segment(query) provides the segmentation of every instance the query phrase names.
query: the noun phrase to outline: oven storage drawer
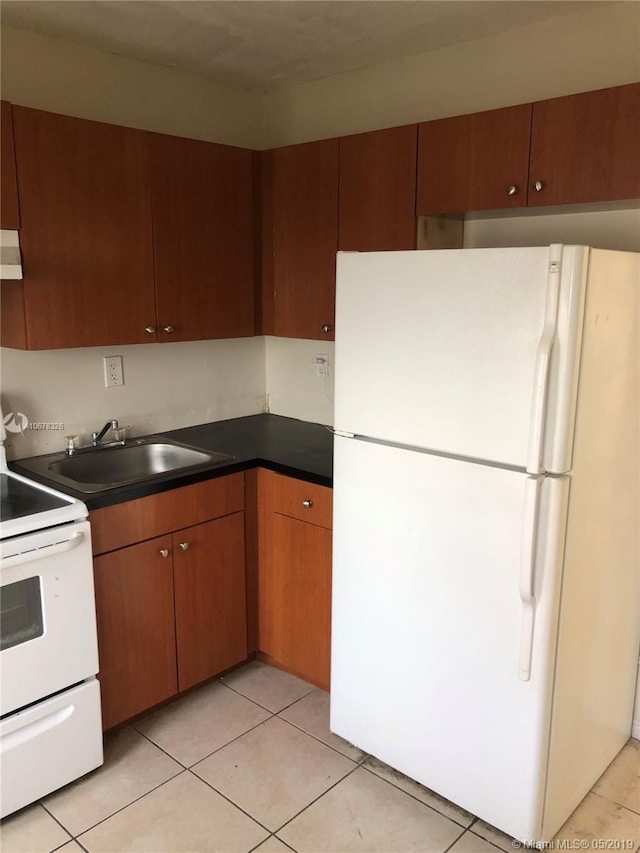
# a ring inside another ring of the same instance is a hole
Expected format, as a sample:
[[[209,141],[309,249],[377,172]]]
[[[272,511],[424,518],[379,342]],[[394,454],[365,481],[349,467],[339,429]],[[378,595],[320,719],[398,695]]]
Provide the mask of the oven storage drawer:
[[[99,684],[94,678],[84,683],[6,718],[0,721],[0,817],[4,817],[81,776],[103,763],[103,747],[101,729]]]
[[[0,698],[0,713],[4,716],[82,681],[97,673],[98,663],[90,528],[87,520],[61,525],[36,533],[17,536],[1,542],[0,595],[1,622],[0,631],[0,661],[2,669],[2,694]]]

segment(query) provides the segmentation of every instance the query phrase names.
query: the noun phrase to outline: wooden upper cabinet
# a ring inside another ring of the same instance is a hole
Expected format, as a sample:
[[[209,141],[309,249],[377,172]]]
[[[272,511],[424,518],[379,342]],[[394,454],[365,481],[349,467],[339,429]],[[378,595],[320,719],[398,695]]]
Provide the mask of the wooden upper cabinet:
[[[254,259],[252,154],[250,150],[158,134],[149,134],[159,341],[180,341],[254,335]]]
[[[24,275],[23,290],[26,345],[30,350],[149,342],[152,338],[144,328],[155,323],[155,314],[147,136],[141,131],[14,106],[13,113],[21,218],[21,245]]]
[[[1,171],[0,178],[0,226],[4,229],[15,230],[20,227],[19,209],[15,159],[12,108],[8,102],[2,101],[0,119],[0,167]]]
[[[339,227],[338,246],[340,250],[356,251],[409,250],[415,248],[416,236],[415,198],[416,184],[417,125],[408,125],[340,138],[339,215]]]
[[[525,206],[527,197],[528,163],[531,122],[531,104],[518,106],[427,122],[419,125],[418,148],[417,213],[422,215],[517,207]]]
[[[533,105],[529,205],[569,204],[640,197],[640,82],[622,86],[537,102]],[[543,185],[538,192],[533,188],[536,181]]]
[[[265,153],[263,161],[263,204],[264,210],[263,245],[265,298],[265,333],[284,337],[333,340],[335,304],[335,261],[338,233],[338,192],[339,146],[338,138],[275,149]]]

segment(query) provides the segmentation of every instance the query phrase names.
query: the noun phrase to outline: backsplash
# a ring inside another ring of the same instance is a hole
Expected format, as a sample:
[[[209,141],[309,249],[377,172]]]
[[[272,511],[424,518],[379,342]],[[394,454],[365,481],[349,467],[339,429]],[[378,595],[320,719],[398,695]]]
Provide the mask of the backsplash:
[[[256,337],[226,340],[26,352],[5,348],[0,349],[0,370],[2,381],[2,407],[5,416],[22,414],[30,424],[63,424],[63,429],[26,429],[22,432],[7,432],[6,445],[9,460],[65,449],[65,435],[79,434],[81,444],[87,443],[92,433],[113,417],[134,436],[259,413],[268,407],[272,413],[324,424],[333,424],[333,342]],[[105,389],[103,357],[115,355],[123,356],[124,386]],[[315,360],[318,353],[330,357],[327,378],[317,378]]]
[[[226,340],[29,352],[1,349],[2,405],[4,415],[21,413],[29,423],[64,424],[63,429],[26,429],[22,432],[7,433],[7,454],[10,460],[64,449],[64,435],[77,434],[83,443],[108,420],[116,418],[133,436],[258,413],[265,410],[265,343],[263,337]],[[121,387],[104,388],[103,357],[120,354],[123,358],[125,384]]]
[[[268,409],[271,413],[327,425],[333,425],[334,357],[334,342],[328,341],[265,337],[266,382]],[[319,354],[328,356],[328,369],[324,378],[317,376],[316,359]]]

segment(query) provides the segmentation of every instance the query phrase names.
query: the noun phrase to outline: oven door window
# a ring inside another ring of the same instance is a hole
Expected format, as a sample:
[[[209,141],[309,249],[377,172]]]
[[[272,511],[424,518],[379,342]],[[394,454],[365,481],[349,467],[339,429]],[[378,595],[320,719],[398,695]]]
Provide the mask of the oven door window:
[[[43,635],[44,627],[40,578],[36,576],[0,587],[0,650],[4,650],[24,643]]]

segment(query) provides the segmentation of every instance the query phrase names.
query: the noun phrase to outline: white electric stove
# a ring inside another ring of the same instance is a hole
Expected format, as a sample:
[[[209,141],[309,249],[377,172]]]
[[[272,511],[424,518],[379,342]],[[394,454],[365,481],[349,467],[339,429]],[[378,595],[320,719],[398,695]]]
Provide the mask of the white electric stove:
[[[0,703],[0,817],[6,816],[103,764],[103,751],[99,684],[96,678],[98,658],[90,528],[84,503],[9,471],[3,446],[0,440],[0,656],[1,678]]]

